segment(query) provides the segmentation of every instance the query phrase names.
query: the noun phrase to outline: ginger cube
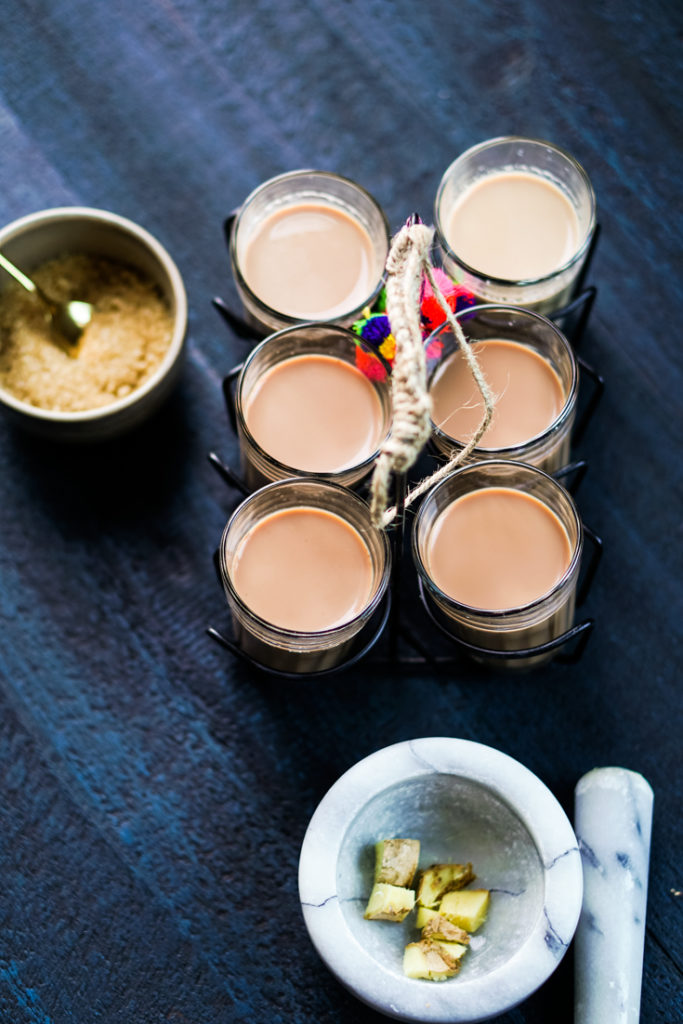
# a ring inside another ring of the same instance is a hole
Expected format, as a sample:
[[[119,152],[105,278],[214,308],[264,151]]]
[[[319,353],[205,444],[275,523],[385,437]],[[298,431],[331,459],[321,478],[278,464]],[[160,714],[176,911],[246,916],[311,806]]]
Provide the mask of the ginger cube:
[[[406,887],[411,887],[417,869],[420,847],[420,840],[399,838],[379,840],[375,846],[376,861],[374,882],[379,883],[388,883],[395,886]]]
[[[417,979],[440,981],[453,977],[459,969],[459,958],[454,958],[448,951],[441,948],[437,943],[426,940],[407,944],[404,951],[403,969],[406,976]]]
[[[418,920],[420,911],[424,910],[429,912],[430,916],[422,927],[422,937],[426,939],[443,940],[443,941],[464,944],[468,944],[470,940],[470,936],[464,929],[453,923],[447,918],[437,912],[428,911],[428,908],[421,908],[418,912]]]
[[[459,961],[467,951],[467,945],[456,942],[444,941],[436,939],[431,939],[428,941],[433,941],[442,951],[446,953],[455,961]]]
[[[439,909],[440,913],[453,923],[471,933],[475,932],[479,928],[486,918],[490,900],[490,894],[488,890],[480,889],[478,890],[469,890],[453,891],[446,894],[441,901]]]
[[[385,920],[397,922],[402,921],[413,908],[415,903],[415,892],[408,888],[396,886],[386,883],[376,883],[373,888],[364,915],[365,919],[372,920]]]
[[[417,906],[416,925],[417,928],[423,930],[427,923],[433,918],[438,918],[440,915],[438,910],[425,907],[418,904]]]
[[[431,908],[436,908],[444,895],[451,891],[461,889],[475,878],[471,863],[465,865],[459,864],[435,864],[421,873],[417,891],[417,901],[420,905]]]

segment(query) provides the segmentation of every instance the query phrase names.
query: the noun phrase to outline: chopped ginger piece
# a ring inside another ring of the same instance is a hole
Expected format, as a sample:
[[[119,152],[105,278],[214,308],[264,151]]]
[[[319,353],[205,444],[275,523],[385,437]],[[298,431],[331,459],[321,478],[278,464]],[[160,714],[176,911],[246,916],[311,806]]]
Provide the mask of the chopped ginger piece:
[[[411,887],[418,865],[420,842],[413,839],[391,838],[378,841],[375,845],[375,877],[374,884],[364,915],[366,919],[400,922],[416,907],[416,925],[421,931],[421,939],[404,946],[403,972],[408,978],[442,981],[453,977],[460,969],[462,960],[470,945],[470,932],[475,932],[486,919],[490,901],[490,890],[464,889],[476,877],[470,864],[433,864],[419,874],[416,893]]]
[[[462,958],[467,951],[467,945],[457,942],[444,941],[436,939],[431,939],[427,941],[433,941],[442,951],[448,954],[453,960],[458,961]]]
[[[420,840],[397,838],[380,840],[375,847],[376,856],[375,883],[388,883],[392,885],[403,887],[411,887],[417,868],[420,848]]]
[[[459,864],[435,864],[421,873],[417,891],[417,901],[421,906],[436,908],[444,895],[451,891],[461,889],[475,878],[471,863],[465,865]]]
[[[455,975],[459,969],[459,958],[455,958],[435,942],[427,940],[407,944],[404,951],[403,968],[404,972],[408,977],[436,981],[445,980]]]
[[[440,915],[438,910],[421,906],[417,904],[416,926],[417,928],[423,930],[428,921],[434,918],[438,918]]]
[[[415,903],[415,894],[413,890],[404,887],[400,887],[385,883],[376,883],[373,888],[364,915],[365,919],[372,920],[385,920],[398,922],[402,921],[413,908]]]
[[[422,937],[428,939],[443,940],[449,942],[468,944],[470,940],[469,934],[463,929],[438,913],[430,912],[430,916],[422,928]],[[420,910],[426,910],[429,908],[420,908]]]
[[[490,900],[490,894],[488,890],[481,889],[477,890],[469,890],[453,891],[446,894],[441,901],[439,909],[440,914],[456,925],[471,933],[475,932],[486,919]]]

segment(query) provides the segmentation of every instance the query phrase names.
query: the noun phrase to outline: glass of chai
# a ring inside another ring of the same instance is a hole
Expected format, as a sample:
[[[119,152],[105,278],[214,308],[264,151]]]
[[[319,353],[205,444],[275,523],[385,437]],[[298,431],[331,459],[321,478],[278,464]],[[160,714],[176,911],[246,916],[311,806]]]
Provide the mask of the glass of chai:
[[[471,148],[453,162],[442,177],[435,200],[435,227],[444,267],[451,276],[485,302],[512,304],[546,313],[558,310],[569,302],[577,278],[589,249],[596,223],[595,195],[586,172],[569,154],[548,142],[511,136],[490,140]]]
[[[366,305],[371,305],[381,290],[390,241],[389,224],[379,204],[365,189],[350,180],[333,173],[313,170],[298,170],[267,180],[248,196],[231,223],[230,255],[233,274],[248,322],[264,335],[302,321],[324,321],[351,325]]]
[[[555,324],[539,314],[512,306],[483,305],[462,311],[457,317],[495,399],[494,418],[472,454],[471,460],[502,459],[529,463],[553,474],[568,462],[572,429],[576,414],[579,378],[577,362],[570,344]],[[438,452],[449,458],[461,450],[475,433],[484,415],[484,403],[465,358],[450,326],[446,323],[431,335],[427,343],[427,351],[434,351],[433,340],[441,341],[440,355],[428,361],[428,384],[432,405],[432,442]]]
[[[268,337],[252,350],[237,379],[235,398],[236,423],[240,447],[242,475],[250,490],[275,480],[295,476],[323,478],[350,488],[367,477],[389,430],[391,419],[390,381],[384,364],[357,336],[345,328],[329,324],[307,324],[285,329]]]
[[[237,508],[224,530],[219,549],[220,572],[233,621],[236,644],[262,667],[285,673],[309,673],[331,670],[362,650],[377,630],[390,575],[390,548],[386,533],[373,527],[368,506],[357,494],[336,484],[295,478],[270,484],[251,495]]]
[[[551,477],[536,468],[521,463],[494,461],[466,466],[449,475],[428,493],[416,517],[412,538],[413,557],[428,606],[447,633],[482,651],[468,651],[476,661],[501,669],[527,669],[551,660],[554,650],[508,658],[487,652],[528,651],[561,637],[573,625],[576,590],[583,546],[583,527],[572,497]]]

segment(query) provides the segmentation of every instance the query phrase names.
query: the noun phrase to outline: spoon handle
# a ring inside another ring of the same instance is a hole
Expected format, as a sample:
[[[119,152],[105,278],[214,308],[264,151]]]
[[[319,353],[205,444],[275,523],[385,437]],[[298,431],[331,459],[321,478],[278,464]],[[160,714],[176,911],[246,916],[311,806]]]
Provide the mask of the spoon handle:
[[[580,780],[575,789],[575,829],[582,857],[584,880],[583,908],[575,939],[575,1024],[636,1024],[639,1020],[653,800],[652,789],[639,773],[615,767],[596,768]]]
[[[15,266],[0,253],[0,265],[12,276],[27,290],[33,293],[37,293],[37,286]]]

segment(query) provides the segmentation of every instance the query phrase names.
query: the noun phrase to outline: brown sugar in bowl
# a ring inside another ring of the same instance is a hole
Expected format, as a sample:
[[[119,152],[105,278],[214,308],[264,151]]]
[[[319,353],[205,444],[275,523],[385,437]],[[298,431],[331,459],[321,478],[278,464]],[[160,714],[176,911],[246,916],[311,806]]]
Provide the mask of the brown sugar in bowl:
[[[146,229],[116,214],[92,208],[68,207],[40,211],[19,219],[0,230],[0,250],[28,275],[47,275],[46,291],[76,280],[87,294],[63,296],[95,301],[96,314],[83,339],[79,355],[74,360],[60,351],[46,337],[40,338],[40,317],[31,319],[32,295],[16,293],[16,283],[6,274],[0,282],[0,405],[14,421],[33,432],[59,441],[95,441],[113,437],[137,426],[158,408],[174,387],[180,372],[187,325],[187,299],[180,272],[164,247]],[[24,349],[12,352],[7,323],[14,309],[24,322]],[[5,298],[5,318],[2,313],[3,294]]]

